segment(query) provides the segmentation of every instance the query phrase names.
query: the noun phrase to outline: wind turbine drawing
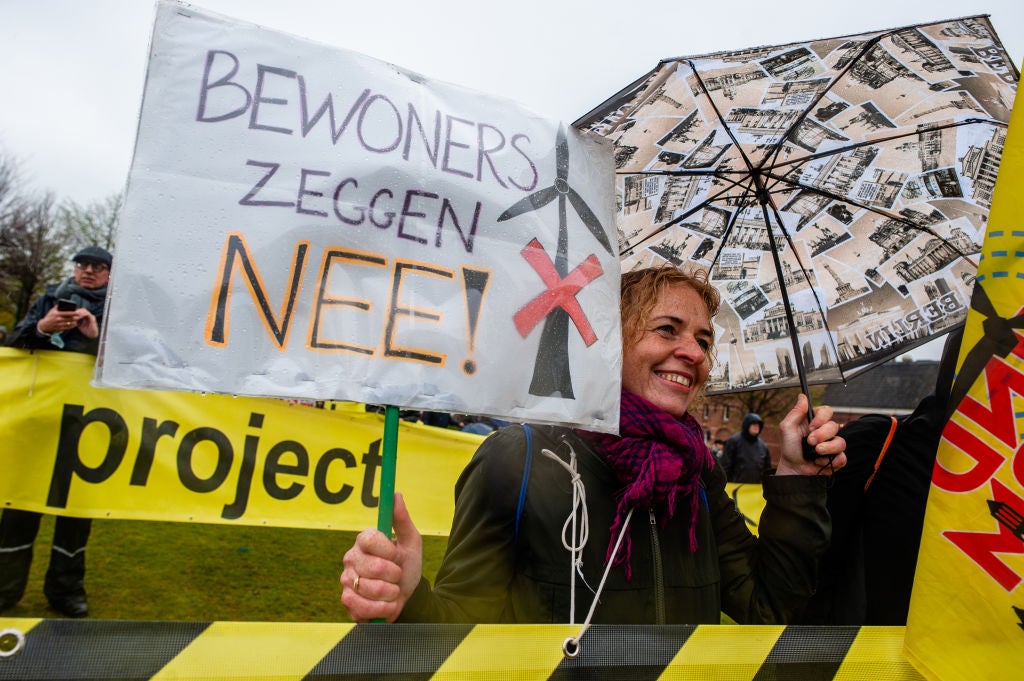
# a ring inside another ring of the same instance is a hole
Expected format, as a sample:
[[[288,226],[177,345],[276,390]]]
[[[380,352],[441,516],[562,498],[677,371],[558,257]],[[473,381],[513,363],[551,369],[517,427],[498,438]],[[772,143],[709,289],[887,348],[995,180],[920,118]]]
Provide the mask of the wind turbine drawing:
[[[518,331],[524,339],[542,318],[544,322],[529,393],[540,396],[556,396],[574,400],[568,348],[568,326],[571,319],[587,346],[598,340],[574,295],[583,287],[604,272],[593,253],[570,273],[568,261],[568,236],[567,199],[579,218],[609,254],[613,254],[612,247],[600,221],[583,199],[569,184],[569,148],[564,126],[560,125],[556,136],[556,176],[553,185],[535,191],[517,202],[502,213],[496,221],[501,222],[544,207],[558,198],[559,232],[556,255],[553,265],[542,245],[534,237],[521,253],[539,275],[547,289],[515,313],[514,320]]]

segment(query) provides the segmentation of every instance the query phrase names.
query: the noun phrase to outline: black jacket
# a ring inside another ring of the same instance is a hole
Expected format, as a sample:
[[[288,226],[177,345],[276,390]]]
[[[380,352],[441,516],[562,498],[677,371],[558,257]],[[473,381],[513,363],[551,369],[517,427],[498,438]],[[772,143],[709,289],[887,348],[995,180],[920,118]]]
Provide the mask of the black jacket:
[[[68,297],[89,310],[96,319],[98,327],[102,329],[105,298],[107,287],[89,290],[76,286],[71,278],[60,284],[52,284],[47,286],[44,294],[37,299],[29,309],[24,319],[17,324],[7,341],[7,346],[29,349],[61,350],[96,355],[98,351],[99,337],[91,339],[82,334],[77,328],[61,332],[63,348],[53,344],[50,337],[37,334],[36,325],[56,303],[59,297]]]
[[[424,579],[404,609],[400,622],[563,623],[570,622],[570,556],[562,544],[562,527],[570,511],[572,494],[569,473],[540,452],[546,447],[567,461],[570,446],[577,454],[579,474],[585,484],[590,536],[584,550],[576,592],[575,622],[583,622],[603,573],[616,493],[622,486],[600,456],[570,429],[532,426],[533,444],[529,480],[517,538],[516,511],[524,469],[526,442],[523,426],[501,428],[483,443],[457,482],[454,520],[448,548],[432,590]],[[826,479],[797,476],[765,479],[766,508],[760,523],[760,538],[753,537],[725,490],[725,477],[717,465],[703,476],[705,500],[700,506],[697,530],[698,550],[692,554],[687,547],[687,503],[678,502],[675,517],[659,528],[646,510],[636,509],[630,523],[632,579],[627,581],[622,565],[611,570],[592,623],[720,623],[722,610],[739,623],[785,623],[793,620],[813,591],[818,559],[828,544],[830,527],[825,505]]]
[[[902,626],[906,625],[931,479],[944,420],[942,415],[943,403],[932,396],[922,401],[912,414],[898,418],[892,440],[873,477],[875,466],[892,425],[892,416],[870,413],[844,426],[840,434],[846,441],[847,465],[835,473],[828,497],[828,504],[833,522],[833,541],[822,562],[818,590],[802,619],[803,624],[831,625]]]
[[[747,414],[742,421],[741,431],[731,437],[726,441],[721,459],[721,464],[725,471],[728,481],[742,483],[760,483],[763,476],[771,470],[771,457],[767,446],[759,436],[752,436],[748,431],[749,426],[755,423],[761,423],[763,428],[763,421],[755,414]]]

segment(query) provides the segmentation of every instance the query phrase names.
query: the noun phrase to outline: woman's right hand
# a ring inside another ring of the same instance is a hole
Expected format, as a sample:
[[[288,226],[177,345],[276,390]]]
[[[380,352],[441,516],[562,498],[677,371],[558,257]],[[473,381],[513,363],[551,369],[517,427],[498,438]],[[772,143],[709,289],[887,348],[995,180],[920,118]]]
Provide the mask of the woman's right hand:
[[[376,619],[392,622],[396,620],[419,583],[422,573],[422,537],[412,521],[401,494],[395,493],[393,514],[394,541],[376,529],[366,529],[359,534],[353,547],[346,552],[343,560],[344,568],[339,578],[342,588],[341,602],[354,622],[363,623]]]

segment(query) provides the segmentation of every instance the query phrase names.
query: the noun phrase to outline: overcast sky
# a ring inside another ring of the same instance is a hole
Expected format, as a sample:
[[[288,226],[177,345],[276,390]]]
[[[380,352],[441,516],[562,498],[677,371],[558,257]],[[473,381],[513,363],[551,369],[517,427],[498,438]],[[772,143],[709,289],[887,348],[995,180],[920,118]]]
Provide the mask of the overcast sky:
[[[835,36],[987,13],[1018,69],[1024,54],[1024,10],[1019,0],[900,2],[892,0],[764,0],[720,1],[666,0],[568,2],[564,0],[516,0],[506,3],[471,0],[199,0],[194,6],[329,45],[360,52],[439,79],[517,101],[544,116],[571,122],[653,67],[661,58]],[[150,0],[0,0],[0,149],[19,160],[24,178],[32,189],[87,204],[123,190],[130,165],[156,3]]]
[[[438,79],[514,100],[546,117],[571,122],[650,70],[663,58],[838,36],[987,13],[1018,69],[1024,54],[1024,11],[1021,0],[931,0],[925,4],[888,0],[708,0],[662,0],[569,2],[565,0],[516,0],[506,3],[471,0],[198,0],[193,6],[332,46],[359,52]],[[151,0],[0,0],[0,152],[17,160],[28,189],[87,205],[123,190],[131,161],[156,3]],[[915,356],[938,358],[939,343],[932,343]]]

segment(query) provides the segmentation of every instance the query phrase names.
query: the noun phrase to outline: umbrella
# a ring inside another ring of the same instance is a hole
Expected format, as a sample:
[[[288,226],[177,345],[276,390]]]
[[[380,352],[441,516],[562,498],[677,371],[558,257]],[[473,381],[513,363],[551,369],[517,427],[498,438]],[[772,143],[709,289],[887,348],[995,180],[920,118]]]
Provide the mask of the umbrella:
[[[708,382],[708,394],[791,386],[840,381],[963,325],[966,318],[1018,74],[986,15],[820,40],[662,60],[654,69],[575,122],[575,127],[613,140],[616,166],[620,253],[624,270],[665,262],[705,267],[724,300],[715,321],[718,363]]]

